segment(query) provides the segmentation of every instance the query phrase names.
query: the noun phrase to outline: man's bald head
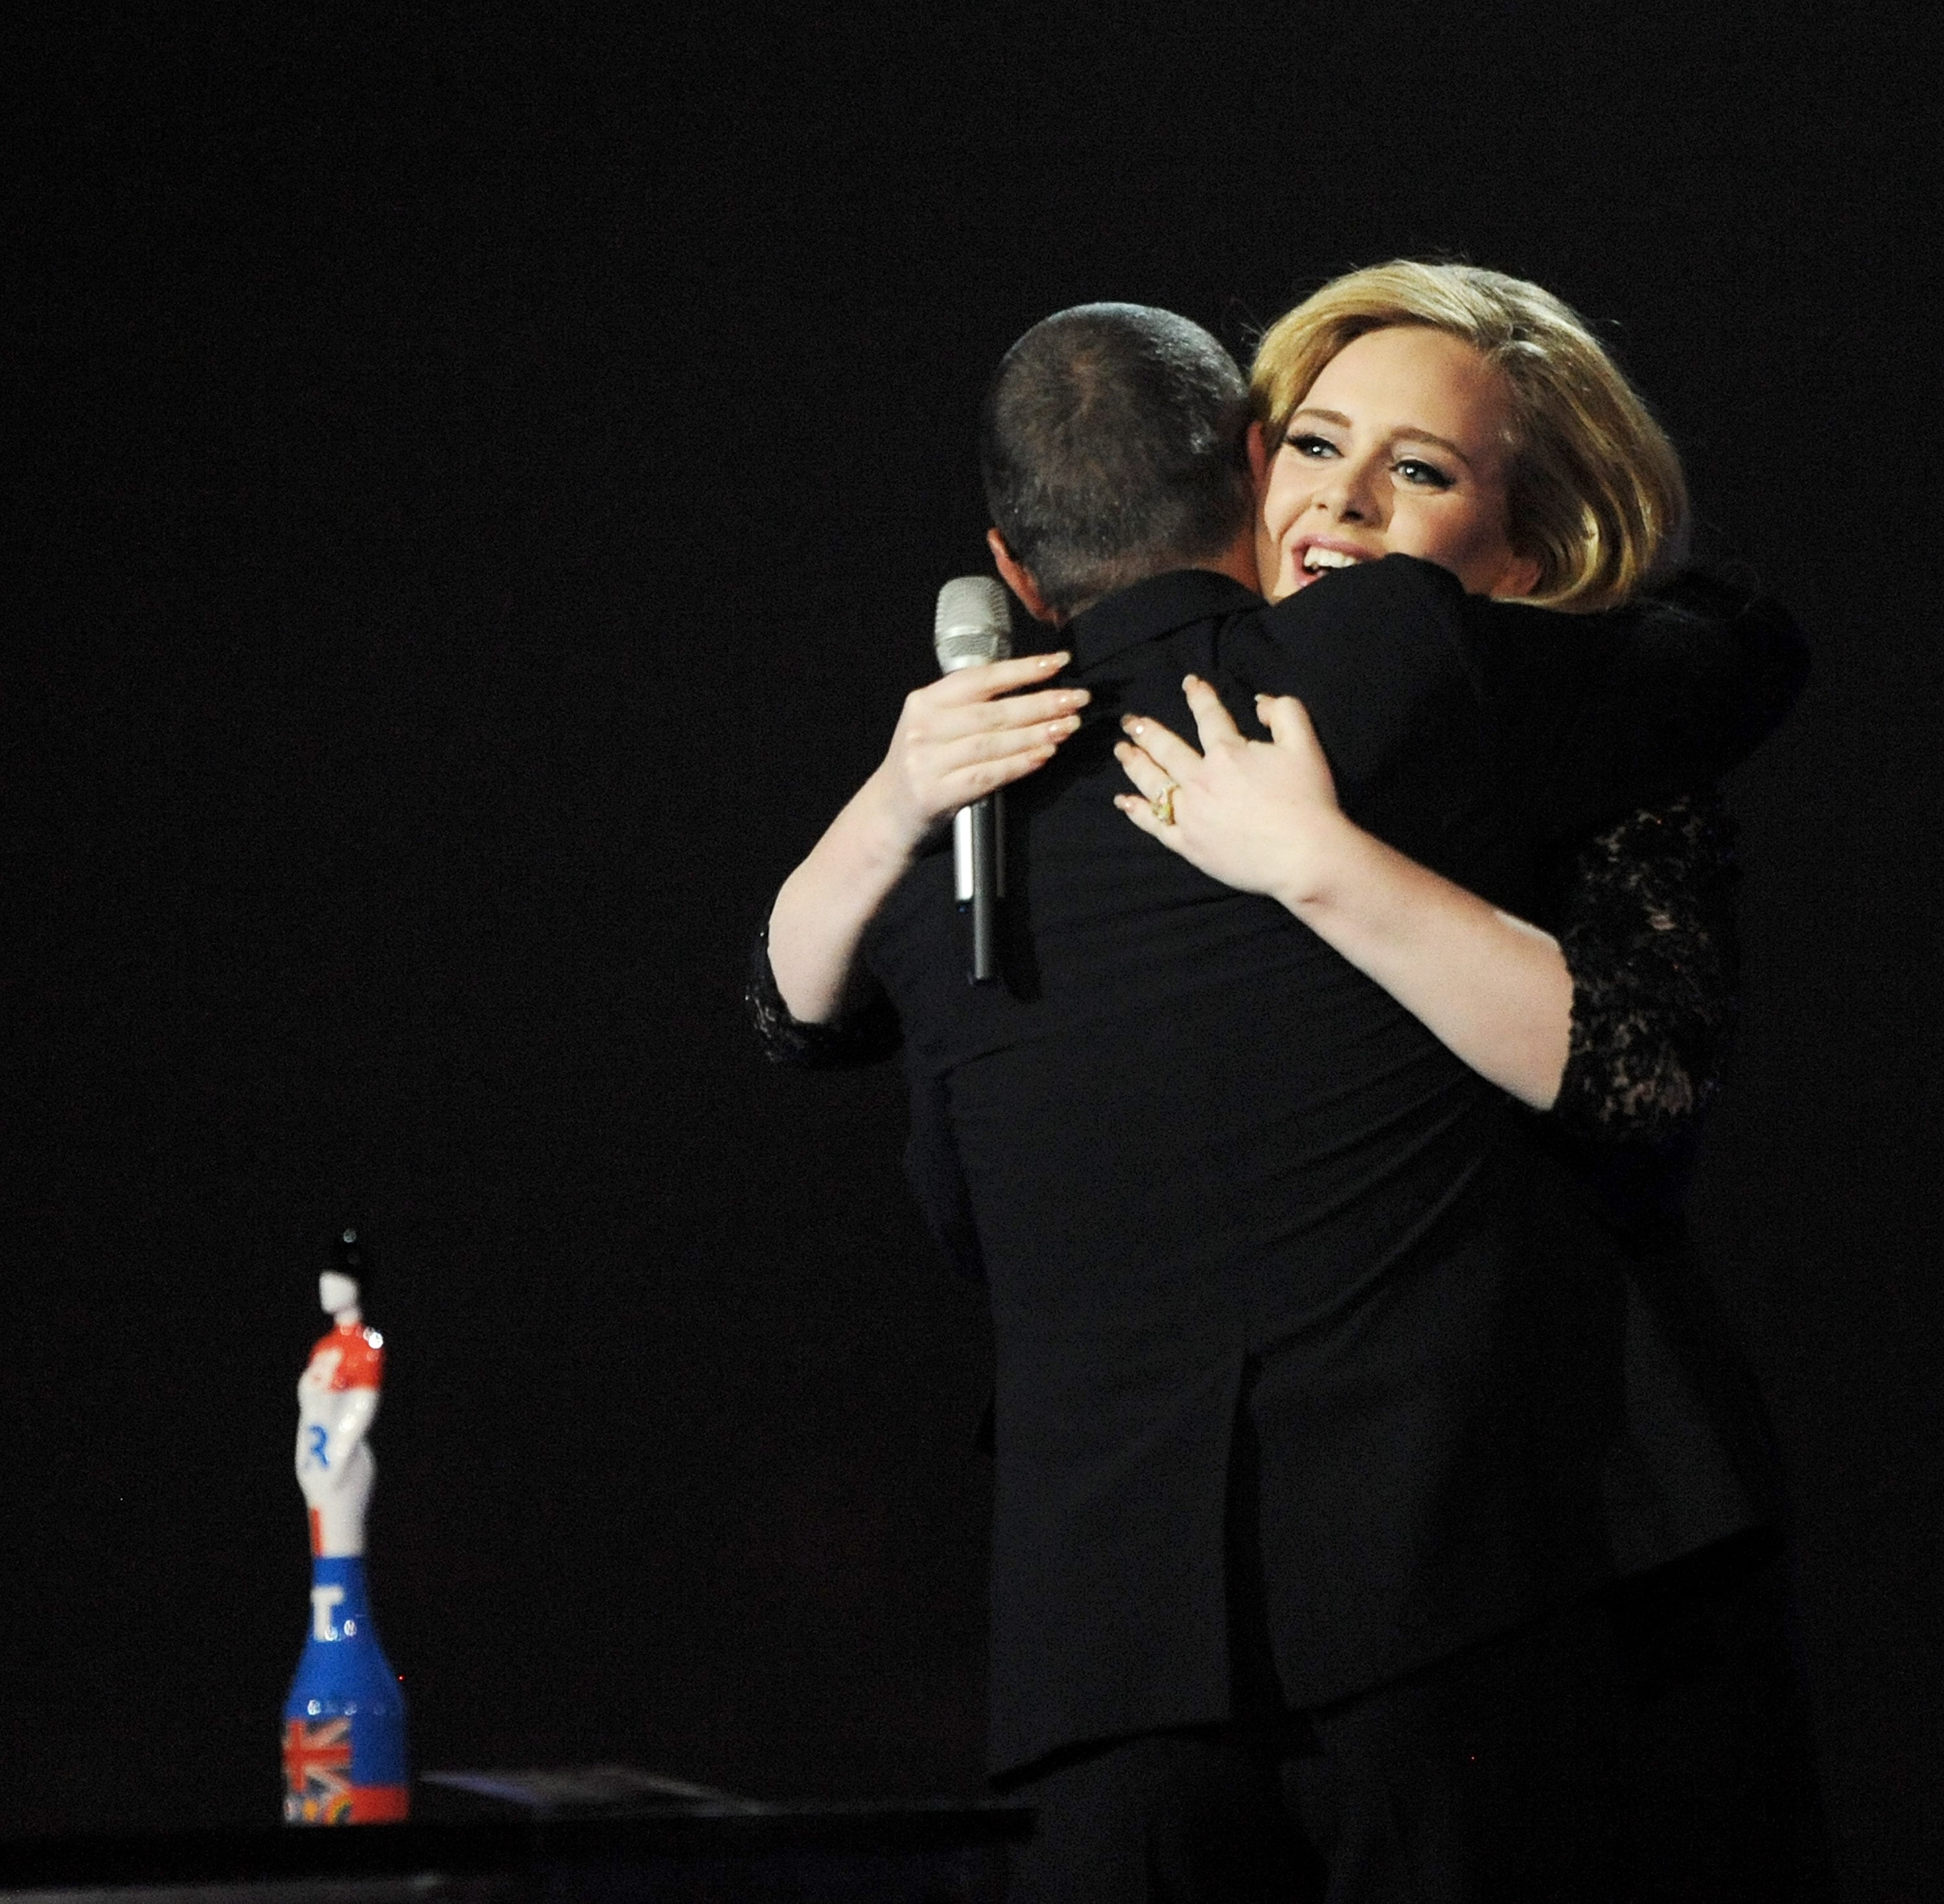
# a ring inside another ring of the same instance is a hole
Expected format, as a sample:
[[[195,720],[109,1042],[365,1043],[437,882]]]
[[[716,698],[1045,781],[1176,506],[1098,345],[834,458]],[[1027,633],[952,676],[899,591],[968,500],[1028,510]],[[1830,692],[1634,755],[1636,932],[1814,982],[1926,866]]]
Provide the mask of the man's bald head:
[[[1047,605],[1064,615],[1150,575],[1207,562],[1229,548],[1247,523],[1253,499],[1246,444],[1249,416],[1247,386],[1232,358],[1216,339],[1186,318],[1149,306],[1102,302],[1064,310],[1035,325],[1006,353],[987,393],[981,417],[981,464],[992,519],[1014,558],[1029,573]]]

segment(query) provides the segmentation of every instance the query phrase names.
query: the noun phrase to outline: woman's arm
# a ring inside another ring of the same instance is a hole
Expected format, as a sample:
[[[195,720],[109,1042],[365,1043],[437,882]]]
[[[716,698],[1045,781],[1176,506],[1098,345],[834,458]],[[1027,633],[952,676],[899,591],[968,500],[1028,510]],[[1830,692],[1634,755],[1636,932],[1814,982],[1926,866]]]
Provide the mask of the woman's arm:
[[[938,821],[964,806],[1043,766],[1078,724],[1078,711],[1090,697],[1085,689],[1040,687],[1071,658],[1063,652],[986,664],[950,673],[909,696],[885,758],[780,888],[767,924],[768,955],[777,992],[789,1013],[800,1023],[826,1025],[842,1017],[862,997],[857,954],[866,929]]]
[[[1551,1110],[1557,1099],[1570,1052],[1575,980],[1558,940],[1539,927],[1504,911],[1346,822],[1333,876],[1289,909],[1347,960],[1385,989],[1472,1070],[1536,1110]]]
[[[1552,1106],[1567,1059],[1573,986],[1558,941],[1402,855],[1347,820],[1338,805],[1328,766],[1301,703],[1289,697],[1261,698],[1257,711],[1273,737],[1269,743],[1244,741],[1211,687],[1192,676],[1183,685],[1204,747],[1201,754],[1152,719],[1130,717],[1118,757],[1145,798],[1122,796],[1117,803],[1140,828],[1224,883],[1273,898],[1392,995],[1473,1070],[1536,1109]],[[1173,782],[1172,823],[1163,822],[1152,797]]]
[[[1725,811],[1718,793],[1690,793],[1636,813],[1576,847],[1558,870],[1558,938],[1503,911],[1374,839],[1343,816],[1324,755],[1300,702],[1284,697],[1258,703],[1272,742],[1244,742],[1210,688],[1193,679],[1184,685],[1206,751],[1200,754],[1155,721],[1132,718],[1118,757],[1143,794],[1117,802],[1140,828],[1225,883],[1274,897],[1395,997],[1479,1074],[1582,1133],[1606,1141],[1658,1139],[1691,1121],[1713,1095],[1736,1001],[1732,899],[1736,877]],[[1172,782],[1172,824],[1163,823],[1152,800]]]

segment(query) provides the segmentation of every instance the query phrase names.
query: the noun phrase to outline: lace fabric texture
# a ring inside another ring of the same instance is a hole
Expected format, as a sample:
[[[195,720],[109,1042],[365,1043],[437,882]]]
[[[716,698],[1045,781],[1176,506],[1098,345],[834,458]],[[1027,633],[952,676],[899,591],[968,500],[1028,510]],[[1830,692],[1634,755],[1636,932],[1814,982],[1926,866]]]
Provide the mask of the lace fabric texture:
[[[1580,1135],[1649,1144],[1672,1137],[1693,1122],[1714,1097],[1738,1004],[1733,903],[1738,877],[1726,804],[1712,790],[1639,810],[1573,851],[1557,878],[1558,915],[1553,923],[1574,986],[1569,1056],[1552,1116]]]
[[[1733,901],[1737,876],[1724,803],[1712,791],[1639,810],[1573,851],[1555,871],[1555,929],[1574,986],[1570,1052],[1552,1116],[1578,1136],[1651,1144],[1672,1137],[1693,1122],[1714,1095],[1736,1007]],[[774,1062],[822,1069],[872,1063],[893,1054],[902,1042],[895,1012],[881,992],[847,1016],[828,1024],[807,1024],[792,1017],[777,987],[764,933],[758,934],[745,1000],[764,1052]]]
[[[880,990],[853,1012],[827,1024],[807,1023],[795,1018],[780,995],[769,957],[766,928],[759,929],[753,948],[750,972],[744,995],[746,1006],[764,1053],[772,1062],[806,1068],[837,1068],[871,1064],[894,1054],[902,1044],[902,1032],[889,999]]]

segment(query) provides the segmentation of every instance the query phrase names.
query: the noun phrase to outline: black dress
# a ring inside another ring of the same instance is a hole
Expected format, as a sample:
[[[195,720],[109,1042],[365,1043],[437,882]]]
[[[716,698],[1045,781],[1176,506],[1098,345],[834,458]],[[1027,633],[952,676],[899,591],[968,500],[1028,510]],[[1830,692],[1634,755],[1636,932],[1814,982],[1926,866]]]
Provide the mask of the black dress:
[[[1615,1175],[1599,1162],[1617,1128],[1656,1141],[1684,1126],[1711,1085],[1728,997],[1726,847],[1708,796],[1669,797],[1596,832],[1563,879],[1554,918],[1576,979],[1573,1049],[1558,1113],[1524,1115],[1276,906],[1220,888],[1138,836],[1109,805],[1112,715],[1131,705],[1179,725],[1179,677],[1189,666],[1231,687],[1304,691],[1353,815],[1426,861],[1530,915],[1547,911],[1535,861],[1499,849],[1539,811],[1583,818],[1552,763],[1521,778],[1499,757],[1410,745],[1422,770],[1389,810],[1376,743],[1330,687],[1237,637],[1242,594],[1204,576],[1142,585],[1069,629],[1097,716],[1055,766],[1017,791],[1008,986],[983,998],[940,981],[949,907],[935,855],[888,902],[868,948],[886,990],[841,1027],[798,1027],[782,1009],[760,955],[751,999],[771,1054],[806,1062],[854,1061],[905,1043],[914,1088],[915,1172],[937,1228],[991,1281],[998,1347],[993,1763],[1003,1771],[1074,1741],[1229,1716],[1226,1497],[1235,1424],[1245,1421],[1260,1465],[1256,1515],[1275,1672],[1290,1703],[1312,1706],[1376,1684],[1613,1578],[1766,1520],[1774,1511],[1760,1429],[1711,1321],[1664,1267],[1678,1257],[1651,1187],[1668,1174],[1658,1156]],[[1723,764],[1762,724],[1725,700],[1715,722]],[[1486,684],[1494,711],[1552,699],[1557,682]],[[1672,959],[1681,984],[1639,960],[1635,932]],[[1450,728],[1453,711],[1435,696],[1404,715]],[[1666,757],[1691,778],[1706,749]]]

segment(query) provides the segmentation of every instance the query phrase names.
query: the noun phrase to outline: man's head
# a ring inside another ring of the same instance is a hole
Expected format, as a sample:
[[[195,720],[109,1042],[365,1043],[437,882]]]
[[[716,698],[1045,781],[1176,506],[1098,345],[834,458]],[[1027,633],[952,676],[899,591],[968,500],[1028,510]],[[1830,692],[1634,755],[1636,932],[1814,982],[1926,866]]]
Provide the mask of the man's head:
[[[987,393],[981,417],[981,462],[989,507],[1005,552],[1027,576],[1046,607],[1063,617],[1147,576],[1220,557],[1250,524],[1253,500],[1247,441],[1250,419],[1247,386],[1230,355],[1213,337],[1186,319],[1151,307],[1106,302],[1072,308],[1037,324],[1006,353]]]

